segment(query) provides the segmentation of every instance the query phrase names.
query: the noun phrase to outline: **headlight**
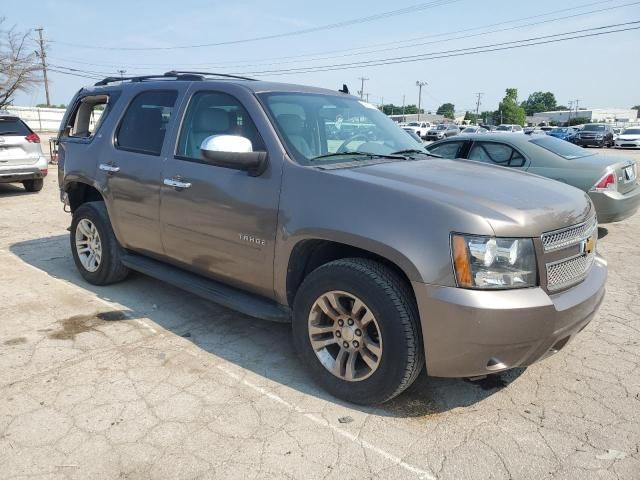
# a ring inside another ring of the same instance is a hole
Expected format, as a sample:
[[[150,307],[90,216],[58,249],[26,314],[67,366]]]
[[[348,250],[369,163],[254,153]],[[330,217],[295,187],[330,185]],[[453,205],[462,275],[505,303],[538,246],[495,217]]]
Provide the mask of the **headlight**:
[[[514,238],[502,238],[456,234],[452,236],[452,255],[458,287],[476,289],[507,289],[532,287],[537,285],[537,268],[534,248],[532,239]]]
[[[597,134],[596,137],[597,139],[601,139],[605,137],[601,134]]]

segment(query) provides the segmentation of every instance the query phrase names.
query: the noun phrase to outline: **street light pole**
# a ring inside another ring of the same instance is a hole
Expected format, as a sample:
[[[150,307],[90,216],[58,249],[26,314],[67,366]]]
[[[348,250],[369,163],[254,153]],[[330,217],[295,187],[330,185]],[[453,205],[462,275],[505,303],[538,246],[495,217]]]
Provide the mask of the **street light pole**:
[[[418,116],[417,120],[420,121],[421,109],[421,97],[422,87],[427,85],[429,84],[425,81],[426,82],[420,81],[416,81],[416,87],[417,85],[419,89],[418,108],[418,113],[417,111]]]

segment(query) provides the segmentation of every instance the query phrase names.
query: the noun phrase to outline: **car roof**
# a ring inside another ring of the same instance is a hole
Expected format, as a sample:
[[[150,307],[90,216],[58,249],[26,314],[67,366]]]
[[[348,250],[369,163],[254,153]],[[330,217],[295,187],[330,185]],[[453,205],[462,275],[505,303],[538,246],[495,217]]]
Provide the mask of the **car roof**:
[[[470,134],[463,137],[464,141],[474,140],[493,141],[497,141],[506,143],[519,144],[519,143],[523,144],[532,140],[532,137],[527,135],[508,133],[503,134],[499,133],[493,133],[489,134],[485,133],[479,133],[475,134]],[[455,136],[447,139],[440,140],[436,143],[442,143],[461,140]]]
[[[87,91],[93,91],[97,92],[104,91],[123,90],[131,88],[138,89],[140,85],[155,86],[161,85],[166,86],[173,84],[197,83],[207,87],[215,87],[232,84],[241,86],[255,93],[282,92],[288,92],[318,94],[328,94],[338,96],[344,96],[354,99],[361,100],[358,97],[334,90],[318,87],[296,84],[256,80],[236,78],[213,78],[195,79],[191,78],[187,79],[175,79],[158,77],[146,79],[129,81],[119,82],[115,79],[105,83],[99,82],[82,90]]]

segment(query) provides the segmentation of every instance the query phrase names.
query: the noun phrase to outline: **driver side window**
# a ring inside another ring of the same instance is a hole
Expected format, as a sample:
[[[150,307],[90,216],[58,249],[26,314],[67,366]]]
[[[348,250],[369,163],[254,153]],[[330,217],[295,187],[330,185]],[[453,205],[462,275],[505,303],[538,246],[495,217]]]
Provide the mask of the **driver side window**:
[[[239,101],[230,95],[219,92],[200,91],[194,94],[187,109],[178,142],[176,156],[187,159],[201,160],[200,146],[207,137],[214,135],[232,135],[241,136],[251,141],[253,151],[261,151],[265,150],[264,144],[251,117]]]

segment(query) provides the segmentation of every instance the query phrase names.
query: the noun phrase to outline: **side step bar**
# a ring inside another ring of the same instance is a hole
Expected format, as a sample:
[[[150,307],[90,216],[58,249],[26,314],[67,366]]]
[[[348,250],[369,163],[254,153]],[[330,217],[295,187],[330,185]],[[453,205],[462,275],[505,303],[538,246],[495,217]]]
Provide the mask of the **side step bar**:
[[[273,301],[235,288],[150,258],[135,254],[129,253],[121,260],[129,268],[162,281],[228,308],[250,316],[271,321],[288,323],[291,321],[289,308]]]

